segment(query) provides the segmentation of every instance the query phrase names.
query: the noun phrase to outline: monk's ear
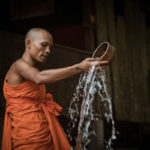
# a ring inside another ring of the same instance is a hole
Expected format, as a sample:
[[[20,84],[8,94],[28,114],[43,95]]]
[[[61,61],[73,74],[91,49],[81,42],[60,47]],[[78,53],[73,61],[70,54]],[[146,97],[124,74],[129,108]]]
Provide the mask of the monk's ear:
[[[26,39],[26,46],[29,50],[31,47],[31,41],[28,37],[28,39]]]

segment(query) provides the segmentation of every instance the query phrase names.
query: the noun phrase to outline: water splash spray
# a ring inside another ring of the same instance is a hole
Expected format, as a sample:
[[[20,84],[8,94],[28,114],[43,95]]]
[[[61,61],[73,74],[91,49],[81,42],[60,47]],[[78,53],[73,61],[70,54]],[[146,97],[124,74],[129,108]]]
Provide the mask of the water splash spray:
[[[107,88],[105,71],[101,69],[102,70],[98,70],[96,69],[97,65],[96,61],[89,70],[88,73],[85,73],[80,75],[79,82],[76,88],[76,92],[74,93],[73,98],[68,109],[68,113],[70,121],[68,125],[67,135],[71,142],[75,138],[71,136],[71,132],[75,127],[79,118],[80,118],[78,126],[78,134],[77,139],[75,139],[78,144],[79,141],[79,144],[80,150],[87,150],[86,146],[90,143],[90,137],[91,133],[96,135],[95,131],[92,129],[91,131],[91,122],[97,120],[98,120],[99,115],[94,111],[93,106],[94,99],[96,94],[98,94],[100,98],[100,102],[102,103],[103,110],[107,110],[108,111],[103,111],[103,116],[105,120],[106,118],[107,123],[111,124],[112,126],[112,130],[111,135],[107,141],[105,141],[106,145],[106,146],[109,150],[113,150],[112,145],[112,140],[116,139],[116,133],[113,116],[111,98],[107,91],[108,91]]]

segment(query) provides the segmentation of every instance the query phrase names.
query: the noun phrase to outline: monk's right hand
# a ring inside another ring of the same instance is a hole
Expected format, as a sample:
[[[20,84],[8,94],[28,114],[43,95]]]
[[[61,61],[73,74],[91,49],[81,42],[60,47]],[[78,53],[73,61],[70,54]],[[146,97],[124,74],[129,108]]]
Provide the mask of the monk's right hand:
[[[90,69],[92,65],[95,65],[93,64],[103,66],[107,66],[108,62],[109,61],[101,61],[97,58],[87,58],[84,60],[80,63],[79,63],[78,67],[80,67],[78,68],[84,71],[86,71]]]

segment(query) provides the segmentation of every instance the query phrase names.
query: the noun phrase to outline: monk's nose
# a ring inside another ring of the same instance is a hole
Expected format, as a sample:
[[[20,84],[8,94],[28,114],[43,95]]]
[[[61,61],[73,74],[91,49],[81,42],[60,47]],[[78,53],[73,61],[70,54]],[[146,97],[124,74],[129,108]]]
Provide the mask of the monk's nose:
[[[48,46],[45,50],[46,53],[49,54],[50,54],[51,51],[49,47]]]

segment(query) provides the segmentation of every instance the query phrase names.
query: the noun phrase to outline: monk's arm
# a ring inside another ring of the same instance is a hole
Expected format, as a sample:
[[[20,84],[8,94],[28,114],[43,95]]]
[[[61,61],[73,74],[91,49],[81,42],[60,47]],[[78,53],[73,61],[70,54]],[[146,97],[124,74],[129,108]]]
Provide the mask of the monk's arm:
[[[59,81],[69,77],[77,74],[82,72],[83,71],[79,69],[78,71],[77,67],[78,69],[78,65],[75,65],[67,67],[63,68],[55,69],[44,70],[38,73],[37,76],[38,84],[43,83],[51,83]]]
[[[16,68],[18,74],[25,79],[28,80],[32,81],[38,84],[49,83],[53,83],[64,79],[77,74],[82,72],[83,71],[87,70],[92,64],[92,62],[96,59],[91,58],[87,58],[89,59],[86,59],[80,63],[67,67],[58,69],[51,69],[40,71],[34,67],[22,61],[17,64],[16,66],[17,70]],[[102,60],[101,64],[107,64],[107,62],[103,61]]]

